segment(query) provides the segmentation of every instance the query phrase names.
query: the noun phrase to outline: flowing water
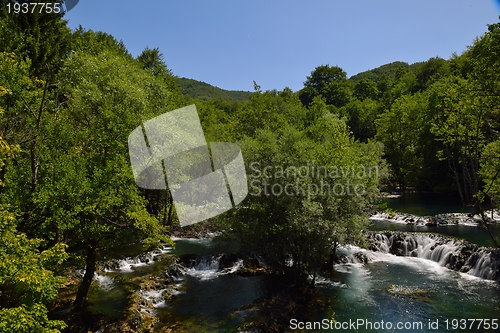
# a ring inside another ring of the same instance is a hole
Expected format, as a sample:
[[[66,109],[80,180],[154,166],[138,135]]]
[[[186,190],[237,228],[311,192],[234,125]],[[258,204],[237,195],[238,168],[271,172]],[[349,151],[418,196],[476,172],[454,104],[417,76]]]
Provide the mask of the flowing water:
[[[464,207],[461,203],[460,198],[457,196],[441,193],[424,193],[416,192],[414,193],[406,193],[397,197],[387,198],[383,199],[383,202],[387,203],[388,207],[396,211],[422,216],[425,215],[433,215],[451,212],[457,212],[470,213],[475,210],[471,207]]]
[[[450,270],[433,261],[416,257],[400,257],[390,254],[373,252],[369,264],[349,263],[335,266],[337,273],[335,281],[327,280],[320,284],[320,288],[334,299],[332,309],[335,313],[335,320],[340,323],[355,321],[363,325],[356,326],[357,330],[346,330],[353,332],[397,332],[397,325],[411,329],[401,330],[408,332],[458,332],[451,325],[464,319],[490,319],[499,318],[500,310],[500,290],[497,283]],[[499,332],[500,329],[492,330],[479,329],[475,326],[472,332]],[[326,317],[320,310],[316,320]],[[383,320],[386,327],[380,326]],[[448,319],[448,328],[445,324]]]
[[[378,230],[429,231],[425,227],[397,224],[386,221],[376,221],[373,225],[376,251],[347,247],[338,250],[346,257],[345,263],[335,265],[335,273],[327,278],[318,278],[317,288],[331,299],[330,305],[312,311],[303,318],[295,318],[298,322],[345,326],[318,327],[314,332],[331,332],[335,331],[358,332],[500,332],[500,327],[494,330],[493,319],[500,322],[500,285],[492,280],[494,273],[492,268],[500,264],[481,248],[475,249],[475,259],[462,263],[460,272],[447,268],[457,264],[453,259],[463,246],[460,241],[425,233],[404,234],[396,247],[394,239]],[[144,310],[154,312],[163,324],[170,326],[178,324],[191,332],[232,332],[245,319],[245,305],[267,294],[272,287],[272,283],[264,276],[242,277],[232,274],[242,263],[238,259],[232,266],[221,270],[219,266],[220,254],[238,250],[237,244],[216,245],[209,239],[175,239],[176,248],[165,248],[150,254],[120,260],[119,265],[98,275],[89,298],[93,310],[117,316],[124,310],[131,287],[130,279],[148,274],[165,274],[161,270],[161,263],[153,259],[162,253],[193,254],[199,255],[195,263],[189,267],[181,269],[182,273],[175,278],[175,298],[166,302],[163,296],[163,289],[143,291],[139,294],[152,304],[153,309]],[[444,226],[430,230],[467,239],[482,245],[488,245],[488,237],[484,230],[470,226]],[[471,319],[488,319],[491,329],[485,329],[485,325]],[[337,324],[328,322],[333,312]],[[407,329],[397,330],[397,325]],[[462,329],[465,322],[467,330]]]

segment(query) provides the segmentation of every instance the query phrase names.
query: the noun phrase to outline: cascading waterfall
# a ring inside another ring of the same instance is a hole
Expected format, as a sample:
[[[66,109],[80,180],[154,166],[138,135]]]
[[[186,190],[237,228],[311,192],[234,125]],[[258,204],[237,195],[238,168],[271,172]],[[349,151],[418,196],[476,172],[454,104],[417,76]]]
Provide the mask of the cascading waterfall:
[[[498,254],[496,259],[492,253],[486,250],[482,250],[472,255],[478,258],[473,266],[467,273],[481,278],[486,279],[492,280],[497,279],[498,281],[498,270],[500,269],[500,265],[498,261]]]
[[[172,253],[172,247],[168,246],[166,246],[157,249],[135,257],[129,257],[125,259],[118,260],[105,267],[105,272],[117,271],[128,272],[132,272],[134,267],[138,267],[145,266],[154,262],[158,256],[168,253]]]
[[[428,233],[383,232],[373,232],[368,234],[372,250],[384,253],[390,253],[399,256],[408,256],[426,259],[434,261],[445,267],[461,272],[485,279],[500,281],[500,249],[495,249],[483,247],[464,241],[451,238],[440,235]]]
[[[235,260],[224,264],[221,261],[223,257],[222,255],[204,255],[206,256],[201,256],[192,261],[187,267],[183,269],[183,272],[188,275],[199,278],[202,280],[206,280],[214,278],[222,274],[235,273],[238,269],[242,267],[243,261],[240,257]]]

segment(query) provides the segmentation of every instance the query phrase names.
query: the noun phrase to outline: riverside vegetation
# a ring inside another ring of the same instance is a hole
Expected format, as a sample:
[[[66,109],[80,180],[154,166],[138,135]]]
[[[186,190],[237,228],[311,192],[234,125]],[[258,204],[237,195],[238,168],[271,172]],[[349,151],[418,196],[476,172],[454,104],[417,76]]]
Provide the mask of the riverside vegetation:
[[[196,104],[207,141],[234,142],[241,147],[248,171],[250,163],[296,169],[308,164],[350,170],[363,166],[378,170],[359,177],[353,172],[338,178],[309,174],[296,179],[305,188],[322,183],[358,186],[364,190],[354,195],[298,192],[293,195],[248,196],[240,207],[208,222],[211,231],[216,231],[223,240],[236,240],[249,253],[259,253],[272,273],[285,277],[291,291],[288,295],[280,294],[261,308],[289,302],[290,295],[304,300],[319,301],[308,286],[335,261],[336,249],[347,244],[365,246],[370,203],[376,202],[379,189],[392,186],[404,189],[409,186],[422,190],[456,192],[465,205],[474,206],[483,217],[481,223],[489,232],[489,222],[482,210],[483,203],[500,204],[500,23],[492,24],[462,55],[453,55],[448,61],[437,57],[415,65],[400,63],[361,75],[349,79],[339,66],[319,65],[306,79],[303,90],[295,92],[288,88],[263,92],[257,84],[248,99],[235,102],[212,99],[197,100],[183,95],[172,72],[167,66],[159,50],[146,47],[137,58],[132,57],[123,44],[110,35],[81,28],[71,32],[62,15],[53,13],[8,14],[2,0],[0,18],[0,251],[0,332],[61,332],[69,329],[66,321],[49,318],[47,305],[58,297],[59,288],[76,283],[72,299],[72,319],[88,315],[86,298],[96,273],[115,250],[135,243],[146,250],[173,245],[169,235],[178,227],[170,191],[141,190],[135,185],[129,162],[127,147],[127,135],[143,121],[188,104]],[[258,175],[259,184],[270,183],[285,188],[290,179],[262,173]],[[141,318],[128,325],[131,331],[154,330],[154,322]],[[148,289],[150,284],[165,284],[153,276],[147,281],[133,281],[130,302],[137,296],[133,286]],[[263,322],[274,330],[283,330],[277,323]],[[74,277],[74,271],[83,269],[80,277]],[[297,306],[289,311],[303,311]]]

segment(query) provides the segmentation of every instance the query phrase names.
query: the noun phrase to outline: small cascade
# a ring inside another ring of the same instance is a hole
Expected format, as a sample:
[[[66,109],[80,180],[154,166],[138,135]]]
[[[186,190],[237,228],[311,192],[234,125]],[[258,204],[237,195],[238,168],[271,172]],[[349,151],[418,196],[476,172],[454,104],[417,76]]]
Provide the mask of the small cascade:
[[[184,274],[198,278],[202,280],[207,280],[215,278],[219,275],[219,268],[220,256],[210,255],[202,256],[195,259],[190,262],[184,270]]]
[[[124,259],[108,262],[105,268],[105,272],[121,271],[125,273],[132,272],[134,268],[144,266],[151,264],[155,262],[159,256],[172,252],[172,247],[168,246],[163,247],[154,250],[140,255],[135,257],[128,257]]]
[[[497,279],[500,268],[500,255],[498,251],[496,253],[483,249],[476,253],[475,253],[469,258],[468,263],[471,268],[467,273],[484,279],[494,280]]]
[[[140,292],[140,296],[145,300],[146,304],[151,306],[152,308],[156,309],[165,305],[166,298],[165,298],[164,294],[167,290],[166,287],[165,289],[142,291]],[[150,312],[150,310],[147,306],[143,306],[140,310]]]
[[[476,226],[481,223],[483,223],[483,218],[480,214],[462,213],[448,213],[431,216],[418,216],[400,212],[391,214],[386,212],[378,212],[370,217],[370,220],[377,221],[389,221],[393,223],[407,224],[419,226],[453,225],[458,225],[456,224],[471,226]],[[490,223],[500,222],[500,210],[491,210],[483,212],[487,222]]]
[[[108,276],[99,274],[100,273],[95,273],[94,278],[98,282],[99,288],[105,291],[109,291],[110,290],[115,286],[112,278]]]
[[[231,253],[227,254],[214,254],[201,256],[189,255],[181,256],[181,266],[180,268],[183,274],[198,278],[202,280],[206,280],[215,278],[221,275],[230,274],[237,274],[242,270],[250,267],[245,265],[244,264],[244,260],[248,260],[247,265],[254,267],[261,267],[258,257],[243,253]]]
[[[398,256],[405,256],[416,257],[434,261],[444,267],[485,279],[500,281],[500,249],[494,249],[483,247],[464,241],[440,235],[428,233],[383,232],[371,232],[368,236],[371,243],[371,250],[383,253],[389,253]]]
[[[204,256],[198,259],[196,263],[195,263],[193,267],[194,269],[199,271],[212,270],[218,270],[219,268],[219,263],[220,257],[213,255],[209,255],[211,256]]]
[[[379,233],[375,233],[377,234],[373,234],[372,245],[375,249],[377,251],[385,253],[389,253],[392,246],[392,236],[390,236],[390,238],[385,234]]]

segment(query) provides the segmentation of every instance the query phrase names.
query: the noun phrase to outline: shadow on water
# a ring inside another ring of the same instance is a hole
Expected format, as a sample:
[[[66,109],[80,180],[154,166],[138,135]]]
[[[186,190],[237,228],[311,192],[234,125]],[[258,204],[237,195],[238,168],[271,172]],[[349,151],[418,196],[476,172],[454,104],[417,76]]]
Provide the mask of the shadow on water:
[[[387,203],[388,207],[396,211],[421,216],[430,216],[440,214],[453,212],[462,213],[470,213],[474,212],[474,208],[463,206],[458,196],[449,194],[426,192],[417,192],[413,193],[406,193],[396,198],[385,198],[381,201]]]
[[[409,332],[452,332],[444,327],[443,321],[447,319],[496,318],[500,312],[500,289],[498,284],[449,270],[432,261],[419,258],[401,257],[370,251],[371,260],[367,264],[351,263],[335,265],[335,273],[329,278],[318,278],[317,289],[332,300],[329,308],[319,307],[300,320],[311,321],[329,320],[333,311],[338,322],[360,319],[373,322],[421,322],[425,325],[432,321],[441,320],[440,329],[405,330]],[[232,332],[247,319],[247,315],[253,311],[252,304],[256,299],[267,296],[269,292],[276,289],[275,281],[266,276],[242,277],[217,270],[218,266],[206,264],[204,266],[187,268],[182,276],[175,279],[176,291],[174,298],[153,309],[162,326],[193,332]],[[125,308],[130,291],[131,281],[143,276],[164,274],[160,261],[118,272],[108,272],[92,289],[89,301],[93,303],[92,310],[119,317]],[[218,245],[209,239],[176,239],[176,248],[170,253],[203,255],[238,251],[238,244]],[[479,228],[460,226],[435,227],[430,230],[408,230],[416,226],[379,221],[376,225],[382,230],[394,228],[407,231],[431,231],[469,237]],[[356,332],[394,332],[396,331],[361,327]],[[331,332],[339,330],[324,329],[317,332]],[[138,284],[131,288],[137,290]]]

